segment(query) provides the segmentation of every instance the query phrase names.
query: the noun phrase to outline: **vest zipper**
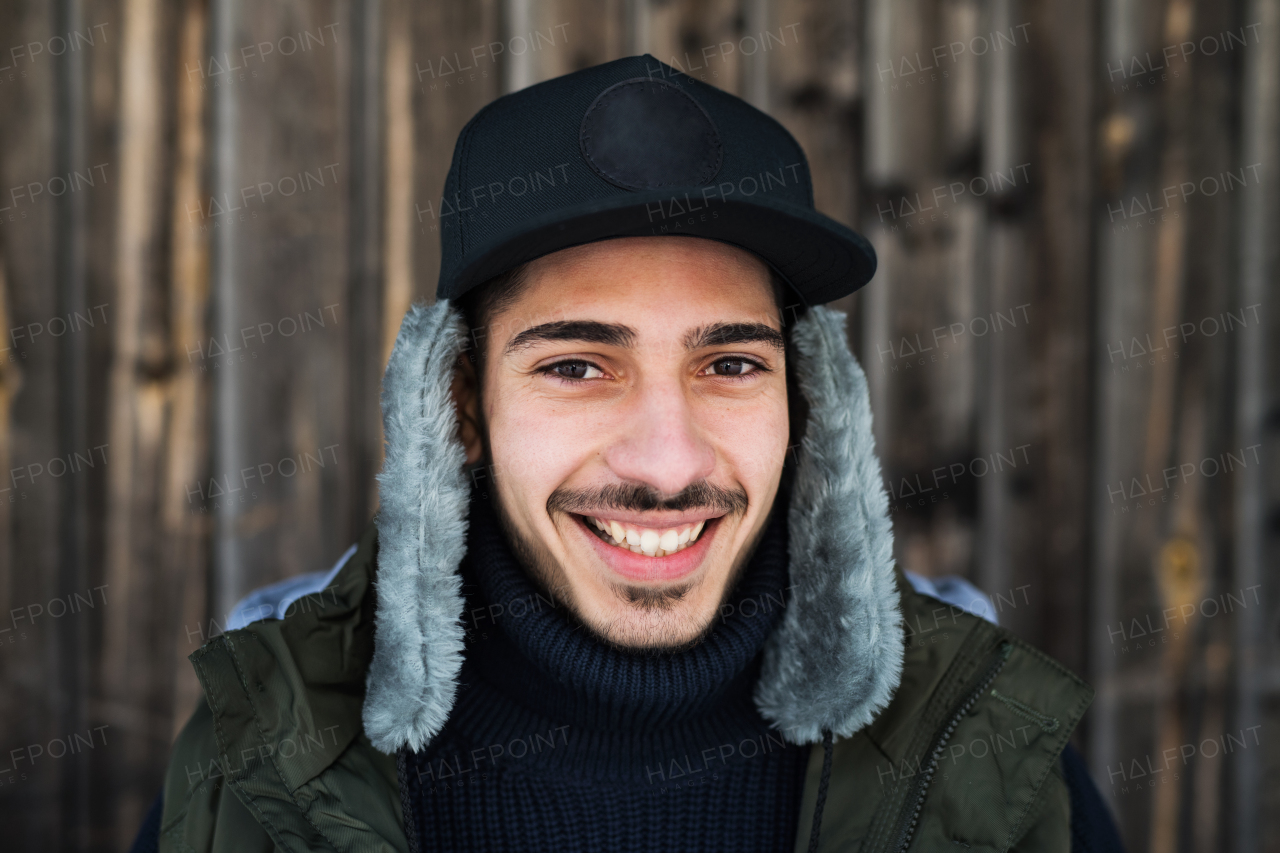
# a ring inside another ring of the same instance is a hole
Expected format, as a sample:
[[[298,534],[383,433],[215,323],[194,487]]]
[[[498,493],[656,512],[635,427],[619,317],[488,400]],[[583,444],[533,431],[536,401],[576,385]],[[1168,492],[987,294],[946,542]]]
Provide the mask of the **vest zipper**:
[[[416,813],[412,803],[408,762],[412,753],[410,746],[406,743],[398,749],[396,755],[400,800],[409,853],[420,853],[421,843],[417,824]]]
[[[956,708],[945,725],[937,731],[927,752],[928,760],[927,766],[914,783],[914,787],[899,815],[897,840],[890,849],[896,853],[905,853],[912,841],[922,807],[941,755],[956,727],[1001,670],[1011,653],[1013,645],[1003,641],[993,654],[990,662],[976,685]]]

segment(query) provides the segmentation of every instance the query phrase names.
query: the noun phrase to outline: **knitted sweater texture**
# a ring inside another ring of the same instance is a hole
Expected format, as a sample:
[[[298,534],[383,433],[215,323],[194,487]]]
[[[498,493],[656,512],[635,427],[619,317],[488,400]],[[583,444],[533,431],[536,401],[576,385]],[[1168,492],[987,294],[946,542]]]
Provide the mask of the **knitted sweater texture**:
[[[408,795],[422,851],[787,851],[794,847],[807,750],[790,745],[759,716],[751,697],[764,641],[784,609],[788,579],[785,519],[774,518],[705,641],[677,653],[641,654],[619,650],[597,640],[524,573],[506,544],[489,503],[477,498],[472,505],[467,557],[463,564],[467,640],[457,702],[445,727],[424,750],[407,757]]]

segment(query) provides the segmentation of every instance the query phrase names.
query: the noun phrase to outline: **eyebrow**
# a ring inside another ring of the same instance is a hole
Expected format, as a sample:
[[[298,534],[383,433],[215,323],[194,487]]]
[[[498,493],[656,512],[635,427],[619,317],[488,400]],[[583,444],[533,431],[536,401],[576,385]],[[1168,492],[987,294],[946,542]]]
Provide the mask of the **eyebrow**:
[[[634,347],[637,332],[629,326],[592,321],[555,321],[532,327],[516,335],[505,347],[504,355],[545,342],[577,341],[626,348]],[[719,323],[691,330],[683,339],[685,349],[691,351],[707,347],[762,342],[780,351],[785,350],[785,341],[781,332],[763,323]]]
[[[556,321],[532,327],[516,335],[505,347],[504,354],[532,346],[538,343],[550,341],[579,341],[621,347],[632,347],[636,339],[636,331],[630,327],[619,324],[611,324],[594,321]]]
[[[705,347],[747,343],[764,343],[780,351],[785,351],[785,341],[781,332],[765,324],[759,323],[721,323],[695,329],[685,335],[684,342],[686,349],[691,351]]]

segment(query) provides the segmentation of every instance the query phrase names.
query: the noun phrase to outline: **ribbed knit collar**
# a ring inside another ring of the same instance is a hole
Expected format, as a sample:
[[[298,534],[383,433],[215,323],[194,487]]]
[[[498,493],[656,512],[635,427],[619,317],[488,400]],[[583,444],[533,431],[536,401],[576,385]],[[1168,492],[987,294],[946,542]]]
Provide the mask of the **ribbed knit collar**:
[[[464,675],[480,678],[532,714],[580,729],[627,732],[633,736],[684,723],[719,728],[709,717],[733,717],[732,729],[765,727],[750,699],[765,640],[784,611],[788,578],[785,514],[776,512],[732,595],[720,609],[714,628],[700,644],[676,653],[631,653],[606,645],[573,620],[563,607],[530,580],[505,542],[489,501],[473,498],[463,578],[466,584],[468,637]]]

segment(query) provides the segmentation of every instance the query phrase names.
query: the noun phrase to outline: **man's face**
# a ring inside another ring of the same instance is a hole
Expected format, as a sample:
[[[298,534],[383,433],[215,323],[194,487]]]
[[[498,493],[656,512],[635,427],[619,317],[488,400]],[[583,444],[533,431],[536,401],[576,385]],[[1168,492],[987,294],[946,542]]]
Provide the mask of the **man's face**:
[[[622,647],[675,648],[702,636],[758,540],[777,492],[788,443],[788,407],[781,322],[765,264],[745,250],[698,238],[650,237],[607,240],[555,253],[531,263],[517,297],[490,318],[480,344],[486,347],[480,401],[498,514],[521,562],[596,634]],[[474,384],[460,389],[462,409],[474,408]],[[478,437],[467,443],[472,461],[482,455]]]

